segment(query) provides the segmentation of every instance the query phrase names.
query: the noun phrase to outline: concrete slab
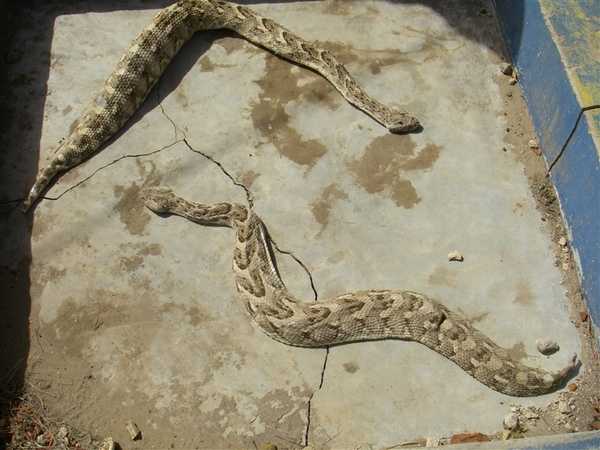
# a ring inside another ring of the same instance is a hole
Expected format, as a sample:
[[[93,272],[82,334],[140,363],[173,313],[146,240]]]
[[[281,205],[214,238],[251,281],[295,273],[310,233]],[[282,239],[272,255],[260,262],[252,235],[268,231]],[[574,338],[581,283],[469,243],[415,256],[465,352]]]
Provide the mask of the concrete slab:
[[[470,316],[482,331],[529,363],[558,370],[580,345],[570,322],[559,269],[555,267],[549,230],[542,222],[518,156],[504,151],[506,135],[503,97],[497,84],[499,39],[488,3],[454,1],[435,8],[418,3],[369,1],[352,2],[295,2],[256,4],[255,9],[335,52],[374,97],[408,108],[424,122],[424,133],[394,137],[347,103],[322,78],[221,32],[198,35],[185,47],[135,121],[104,152],[62,178],[49,194],[60,199],[42,202],[35,212],[32,240],[31,293],[33,323],[39,323],[33,372],[60,374],[47,389],[77,410],[73,419],[83,428],[127,442],[123,421],[132,418],[144,432],[144,440],[127,448],[245,448],[268,441],[294,449],[309,442],[317,448],[385,447],[416,436],[440,436],[467,430],[496,432],[511,403],[542,406],[554,396],[514,400],[479,384],[450,362],[418,344],[387,341],[331,348],[324,372],[325,351],[290,348],[274,342],[252,326],[235,300],[230,262],[233,235],[229,230],[203,228],[181,219],[160,219],[145,211],[137,195],[144,185],[166,185],[194,201],[244,201],[246,195],[211,161],[178,141],[185,134],[192,148],[213,158],[249,190],[275,241],[308,266],[319,298],[364,288],[402,288],[423,292]],[[130,40],[149,22],[154,10],[59,15],[55,23],[41,146],[46,156],[111,70]],[[278,255],[287,286],[308,301],[313,299],[310,277],[292,257]],[[560,343],[561,352],[549,359],[536,353],[535,339],[548,336]],[[466,256],[464,263],[448,263],[447,252],[457,249]],[[36,14],[51,14],[42,7]]]

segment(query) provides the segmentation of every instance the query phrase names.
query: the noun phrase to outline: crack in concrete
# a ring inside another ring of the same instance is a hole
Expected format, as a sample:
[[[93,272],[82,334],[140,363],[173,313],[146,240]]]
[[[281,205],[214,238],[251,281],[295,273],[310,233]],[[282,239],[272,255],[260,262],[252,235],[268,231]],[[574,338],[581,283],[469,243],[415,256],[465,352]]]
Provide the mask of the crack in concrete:
[[[190,143],[186,134],[182,129],[178,127],[174,120],[168,114],[160,101],[159,105],[162,115],[172,124],[174,131],[174,137],[177,138],[179,132],[184,136],[181,140],[190,151],[199,154],[219,167],[223,174],[235,185],[243,189],[245,192],[248,205],[252,209],[254,205],[254,196],[248,187],[234,178],[225,168],[223,164],[210,155],[194,148]],[[311,422],[311,417],[312,401],[315,395],[324,385],[325,375],[330,349],[326,346],[325,355],[320,376],[319,384],[317,388],[309,397],[307,404],[307,418],[303,438],[303,447],[309,446],[309,437]],[[304,271],[308,277],[315,301],[318,301],[318,294],[312,274],[304,262],[291,251],[282,249],[269,235],[270,242],[278,253],[291,257]]]
[[[174,141],[155,150],[143,153],[123,155],[94,170],[92,173],[73,185],[67,188],[55,197],[43,196],[41,199],[52,201],[57,201],[69,192],[84,184],[101,171],[125,159],[136,158],[151,156],[163,151],[171,148],[180,143],[184,144],[188,150],[202,156],[217,166],[226,177],[235,185],[243,189],[245,193],[247,203],[252,210],[254,203],[254,196],[248,187],[235,179],[223,165],[223,164],[210,155],[195,148],[190,143],[186,134],[167,113],[160,99],[160,86],[157,86],[157,102],[162,115],[170,122],[173,128],[174,136]],[[325,357],[322,366],[318,388],[309,396],[307,407],[307,419],[303,437],[303,446],[308,446],[309,442],[309,435],[311,423],[311,415],[312,401],[316,393],[323,387],[330,349],[328,346],[325,350]],[[318,301],[318,294],[312,274],[304,262],[291,251],[280,248],[278,244],[271,238],[271,242],[276,250],[281,254],[291,257],[304,271],[308,277],[315,301]],[[24,199],[18,199],[0,203],[0,204],[16,202],[22,201]],[[183,137],[179,138],[179,132]]]
[[[152,151],[143,153],[135,154],[129,154],[123,155],[113,160],[108,163],[101,166],[93,171],[92,173],[73,185],[67,188],[62,192],[56,196],[53,197],[49,196],[42,196],[41,199],[45,200],[54,201],[58,200],[66,194],[71,191],[82,185],[88,181],[98,173],[103,170],[125,159],[134,158],[138,158],[153,155],[173,147],[179,143],[184,141],[180,140],[177,140],[171,143]]]

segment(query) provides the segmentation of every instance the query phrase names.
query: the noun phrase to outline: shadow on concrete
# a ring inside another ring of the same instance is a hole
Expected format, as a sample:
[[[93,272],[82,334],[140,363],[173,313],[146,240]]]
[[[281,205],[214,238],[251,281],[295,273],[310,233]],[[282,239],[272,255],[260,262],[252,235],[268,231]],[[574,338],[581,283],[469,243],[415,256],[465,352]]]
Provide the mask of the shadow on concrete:
[[[32,216],[22,214],[13,200],[22,198],[33,183],[37,170],[49,71],[53,29],[56,17],[67,14],[99,13],[117,10],[157,9],[172,4],[172,0],[106,1],[102,0],[41,2],[13,0],[0,4],[0,80],[3,90],[0,94],[0,135],[5,136],[0,163],[0,234],[0,450],[8,436],[6,432],[8,411],[24,389],[24,378],[30,347],[30,341],[36,334],[35,318],[30,318],[31,307],[30,276]],[[505,55],[504,44],[498,41],[498,32],[491,2],[483,0],[380,0],[400,4],[421,4],[440,15],[459,33],[486,46],[499,54]],[[209,32],[196,35],[183,49],[169,69],[172,81],[161,86],[161,96],[167,96],[215,40],[233,33],[223,32]],[[523,2],[510,2],[513,6],[511,27],[517,43],[523,17]],[[131,125],[156,106],[157,96],[155,92],[127,126]],[[238,3],[249,5],[264,3],[285,3],[296,0],[245,0]],[[304,0],[317,4],[318,0]]]

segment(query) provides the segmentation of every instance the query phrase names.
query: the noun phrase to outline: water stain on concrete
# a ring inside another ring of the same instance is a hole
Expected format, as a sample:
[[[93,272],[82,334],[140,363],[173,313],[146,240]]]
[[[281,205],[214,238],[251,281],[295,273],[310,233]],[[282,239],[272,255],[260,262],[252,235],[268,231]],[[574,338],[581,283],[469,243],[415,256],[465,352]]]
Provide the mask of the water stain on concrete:
[[[160,310],[163,313],[172,314],[176,311],[180,312],[188,319],[191,326],[195,327],[204,323],[214,320],[212,317],[204,307],[194,305],[190,307],[186,307],[185,305],[174,303],[167,303],[162,306]]]
[[[262,90],[257,101],[252,104],[251,117],[254,125],[277,149],[281,155],[298,164],[310,168],[326,153],[327,149],[322,143],[315,139],[304,139],[295,129],[290,126],[290,116],[285,110],[285,106],[290,102],[299,98],[302,90],[311,91],[307,86],[299,88],[298,83],[301,71],[294,72],[291,64],[269,54],[266,58],[266,68],[264,76],[256,82]]]
[[[128,272],[133,272],[142,266],[144,261],[145,257],[150,255],[155,256],[162,254],[162,247],[158,244],[143,244],[134,246],[139,248],[135,254],[128,256],[121,256],[119,259],[119,263],[122,269]],[[123,251],[132,246],[129,244],[123,244],[119,246]]]
[[[92,289],[86,295],[85,299],[77,300],[69,298],[62,302],[58,309],[55,320],[47,324],[44,335],[59,343],[65,354],[71,357],[80,358],[88,346],[89,339],[101,328],[121,325],[129,322],[130,316],[124,304],[127,298],[127,294],[105,289]]]
[[[356,363],[352,362],[348,362],[343,364],[343,367],[345,371],[352,374],[358,371],[359,367]]]
[[[440,266],[435,269],[430,275],[428,279],[431,284],[435,285],[439,285],[451,287],[456,287],[456,273],[451,271],[447,267]]]
[[[143,181],[139,184],[134,182],[127,187],[119,185],[114,186],[114,194],[119,200],[113,209],[119,213],[121,221],[132,235],[142,235],[146,226],[149,222],[151,217],[140,198],[140,193],[144,188],[152,186],[159,186],[161,177],[157,174],[155,164],[151,161],[147,161],[151,168],[149,174],[143,162],[136,160],[140,177]]]
[[[348,195],[343,191],[334,183],[327,186],[321,193],[320,197],[311,203],[311,211],[315,219],[321,226],[321,230],[319,233],[323,231],[328,224],[331,210],[337,200],[347,199]]]
[[[534,296],[531,290],[530,286],[528,282],[521,279],[517,284],[515,288],[515,297],[513,301],[514,303],[519,304],[524,306],[528,306],[533,304]]]
[[[370,194],[385,193],[398,207],[411,208],[421,201],[412,183],[401,175],[404,172],[418,170],[426,170],[431,168],[439,157],[441,147],[434,144],[428,144],[416,153],[416,145],[410,137],[388,134],[373,140],[365,150],[362,156],[348,163],[348,167],[359,184]]]
[[[347,16],[351,14],[355,5],[354,2],[346,0],[330,0],[322,3],[323,7],[323,13],[327,14],[336,15]]]
[[[174,97],[176,102],[182,109],[186,109],[189,105],[189,101],[183,85],[180,85],[175,91],[175,97]]]

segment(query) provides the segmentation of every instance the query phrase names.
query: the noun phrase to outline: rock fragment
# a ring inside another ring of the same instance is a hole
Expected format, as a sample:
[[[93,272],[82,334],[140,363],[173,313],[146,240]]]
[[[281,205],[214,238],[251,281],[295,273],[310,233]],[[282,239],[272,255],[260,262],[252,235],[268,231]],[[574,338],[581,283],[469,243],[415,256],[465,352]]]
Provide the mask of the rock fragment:
[[[545,355],[550,355],[555,353],[561,349],[558,343],[552,340],[548,339],[537,339],[536,344],[537,350],[541,353]]]
[[[99,448],[99,450],[115,450],[115,443],[112,437],[107,437],[107,438],[103,440]]]
[[[500,67],[501,72],[505,75],[510,76],[512,76],[513,72],[513,68],[512,64],[508,63],[503,63]]]
[[[130,436],[131,440],[136,440],[141,438],[141,432],[138,426],[132,421],[128,421],[126,425],[126,429]]]
[[[560,399],[558,403],[558,411],[562,414],[566,415],[571,413],[571,408],[569,405],[568,401],[564,399]]]
[[[512,431],[517,429],[519,426],[519,417],[517,413],[518,412],[511,412],[504,417],[503,422],[504,429]]]
[[[455,261],[460,262],[464,261],[464,257],[460,252],[456,251],[451,251],[453,252],[448,253],[448,261]]]

